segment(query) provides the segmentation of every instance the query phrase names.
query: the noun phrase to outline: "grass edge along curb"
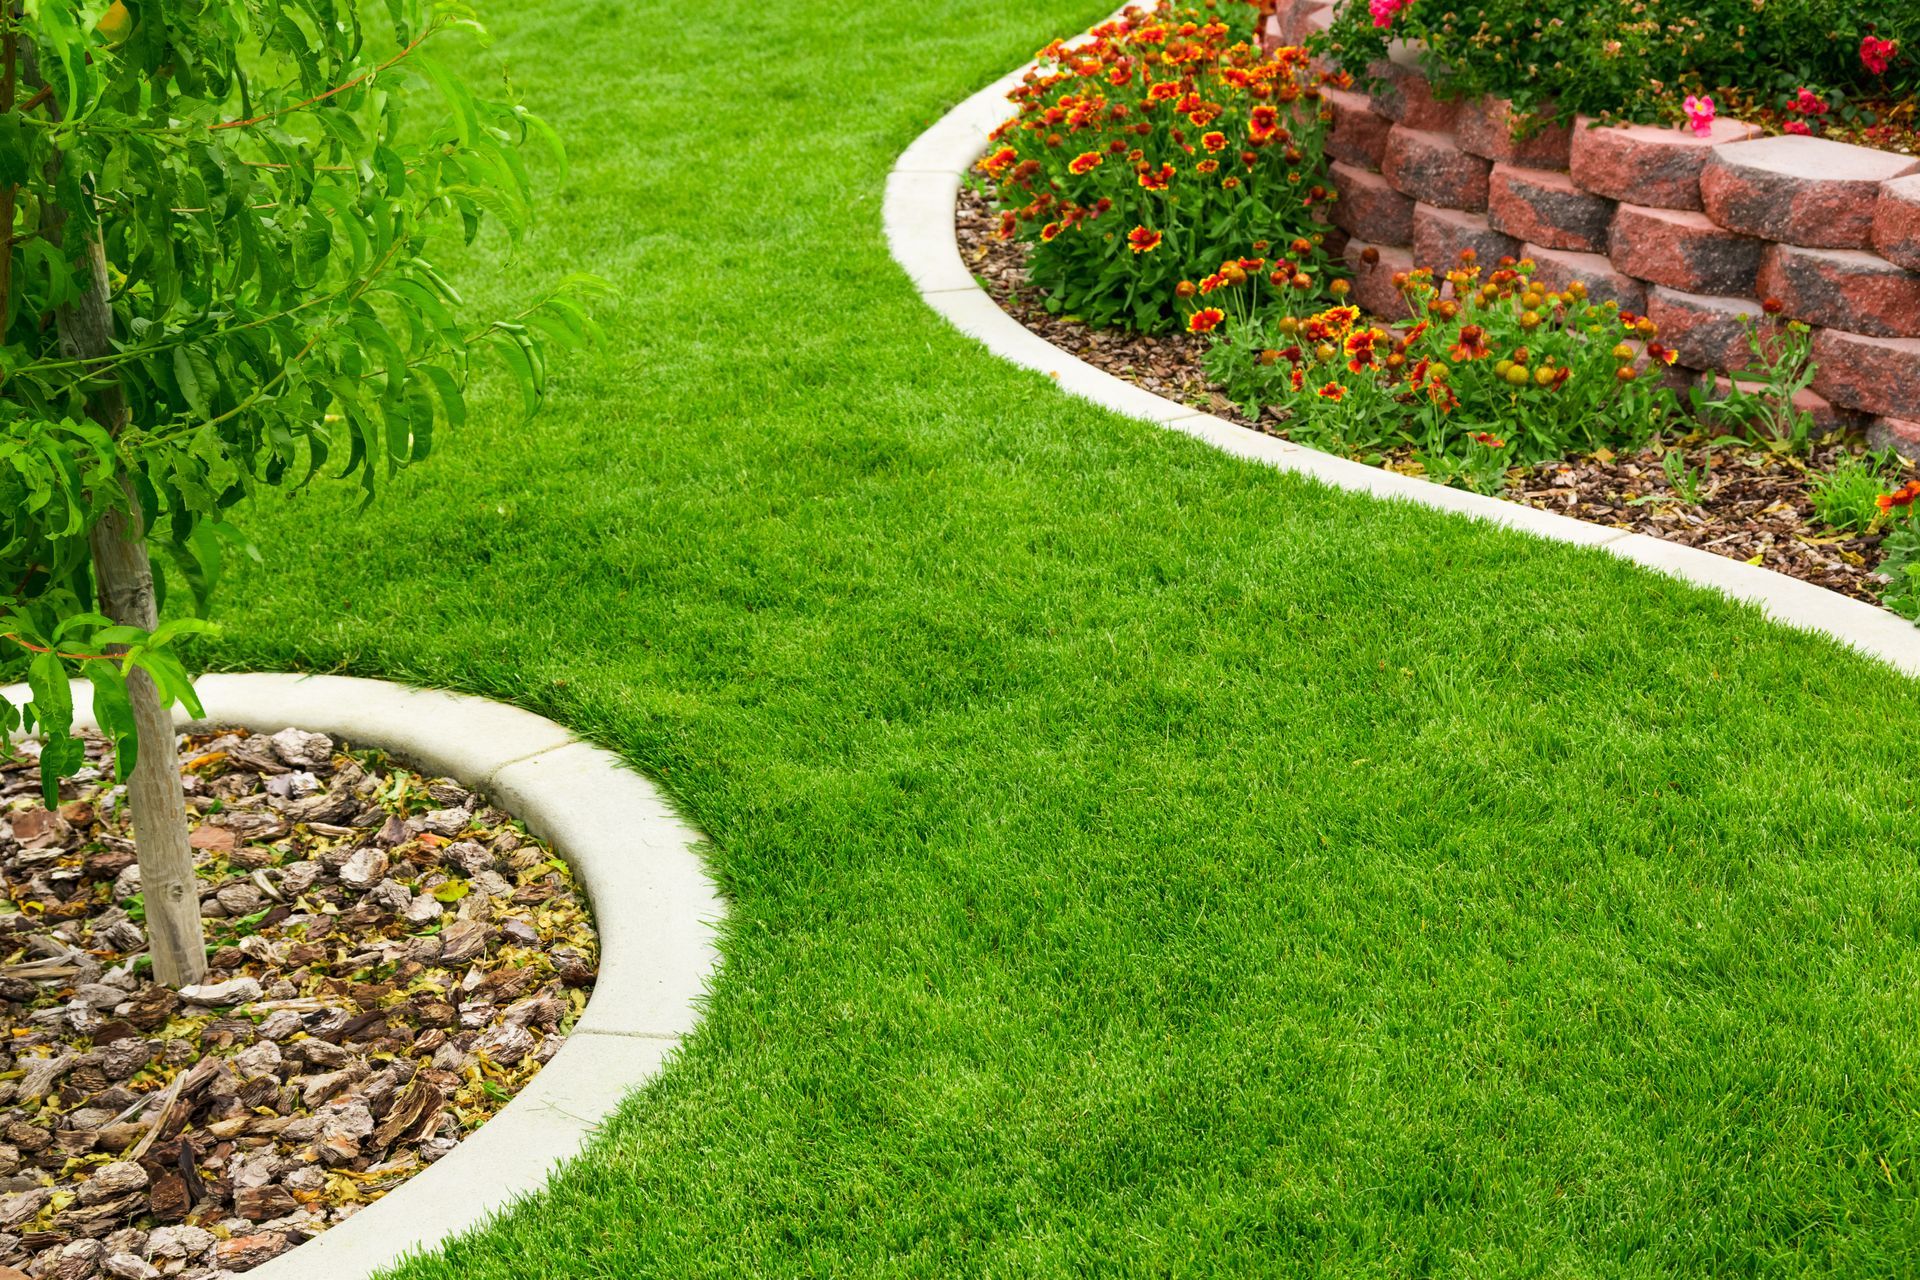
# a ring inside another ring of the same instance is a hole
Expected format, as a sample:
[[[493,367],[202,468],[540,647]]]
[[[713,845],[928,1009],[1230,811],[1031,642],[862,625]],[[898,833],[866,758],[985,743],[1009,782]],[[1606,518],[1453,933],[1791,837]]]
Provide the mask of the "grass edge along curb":
[[[276,730],[290,725],[377,747],[481,791],[553,845],[574,869],[593,907],[602,963],[585,1013],[554,1058],[495,1117],[432,1165],[343,1223],[247,1273],[259,1280],[364,1280],[465,1231],[482,1226],[519,1198],[543,1189],[556,1164],[575,1155],[632,1090],[651,1080],[699,1019],[701,999],[718,962],[715,932],[726,910],[697,850],[705,838],[677,815],[657,788],[610,753],[586,744],[551,719],[486,699],[354,677],[220,673],[195,681],[208,715],[190,723]],[[24,702],[25,686],[4,686],[0,697]]]
[[[1794,628],[1826,635],[1907,675],[1920,676],[1920,628],[1889,611],[1791,577],[1680,544],[1590,523],[1380,469],[1253,431],[1147,391],[1083,362],[1034,334],[1001,309],[974,277],[958,251],[954,206],[963,177],[986,148],[989,134],[1009,114],[1006,94],[1033,66],[1026,64],[970,96],[919,136],[900,157],[887,177],[883,221],[890,252],[931,308],[1002,359],[1049,375],[1062,390],[1117,412],[1194,437],[1228,454],[1316,479],[1333,487],[1442,510],[1520,530],[1542,538],[1600,549],[1676,578],[1758,606],[1771,618]]]

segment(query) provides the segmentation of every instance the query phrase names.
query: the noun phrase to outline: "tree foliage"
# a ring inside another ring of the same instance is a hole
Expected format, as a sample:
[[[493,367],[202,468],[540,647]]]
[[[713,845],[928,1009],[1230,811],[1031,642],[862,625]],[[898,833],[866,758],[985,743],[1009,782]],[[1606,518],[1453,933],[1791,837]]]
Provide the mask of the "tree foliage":
[[[89,530],[117,509],[146,530],[159,589],[175,583],[173,613],[202,613],[233,550],[251,550],[232,518],[237,505],[264,490],[297,490],[323,477],[355,480],[369,501],[397,469],[427,457],[438,432],[463,424],[469,376],[484,357],[510,371],[531,413],[545,388],[547,351],[593,335],[582,281],[571,281],[512,316],[475,320],[432,259],[440,237],[473,238],[489,217],[517,241],[527,224],[532,183],[521,149],[531,140],[559,150],[552,132],[505,93],[480,96],[440,58],[455,32],[480,30],[467,4],[399,0],[28,0],[17,10],[0,9],[0,336],[0,633],[27,652],[33,699],[22,718],[0,700],[0,739],[22,723],[43,733],[46,787],[79,763],[69,679],[84,674],[127,772],[137,745],[123,708],[125,674],[143,667],[166,698],[194,702],[176,643],[197,627],[190,619],[148,633],[102,617],[89,556]],[[102,256],[111,310],[109,351],[80,354],[55,320],[82,298]]]

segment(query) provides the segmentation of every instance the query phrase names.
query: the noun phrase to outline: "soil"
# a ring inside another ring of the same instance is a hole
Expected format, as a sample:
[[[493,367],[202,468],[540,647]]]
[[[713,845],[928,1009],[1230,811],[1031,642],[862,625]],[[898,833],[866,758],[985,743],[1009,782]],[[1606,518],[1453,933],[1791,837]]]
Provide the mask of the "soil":
[[[1620,455],[1609,452],[1514,470],[1508,477],[1507,500],[1692,546],[1768,568],[1872,603],[1875,567],[1883,557],[1878,534],[1856,536],[1827,528],[1816,518],[1811,498],[1814,477],[1857,448],[1857,441],[1824,441],[1805,456],[1725,439],[1693,438]],[[960,195],[956,226],[963,258],[993,298],[1029,330],[1094,366],[1165,397],[1269,435],[1286,437],[1285,414],[1272,411],[1255,422],[1209,384],[1200,363],[1206,339],[1182,333],[1152,335],[1096,328],[1048,313],[1041,293],[1026,282],[1026,245],[996,236],[998,218],[987,197],[969,188]],[[1663,465],[1666,451],[1680,448],[1690,469],[1707,471],[1695,502],[1669,485]],[[1364,459],[1416,475],[1420,469],[1402,456]],[[1908,463],[1889,475],[1889,487],[1920,473]]]
[[[588,1000],[598,955],[585,900],[563,862],[510,817],[452,780],[420,776],[377,754],[292,728],[269,736],[236,731],[183,737],[179,742],[211,964],[202,982],[176,992],[148,980],[139,880],[123,787],[115,785],[110,746],[89,738],[87,768],[61,784],[57,809],[44,808],[32,745],[0,768],[0,1119],[0,1276],[203,1279],[251,1269],[346,1219],[443,1155],[496,1112],[552,1057]]]

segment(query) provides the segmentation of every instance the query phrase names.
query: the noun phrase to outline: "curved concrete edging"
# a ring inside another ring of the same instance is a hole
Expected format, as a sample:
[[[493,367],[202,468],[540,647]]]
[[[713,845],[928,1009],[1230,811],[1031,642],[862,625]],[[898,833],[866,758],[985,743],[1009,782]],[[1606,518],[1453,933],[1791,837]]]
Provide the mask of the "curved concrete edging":
[[[699,1020],[701,998],[718,961],[715,932],[725,909],[697,851],[704,838],[678,817],[651,782],[554,722],[496,701],[357,678],[269,674],[203,676],[195,685],[207,714],[200,723],[271,731],[293,726],[384,749],[480,791],[554,845],[576,871],[593,907],[601,953],[598,979],[586,1011],[557,1054],[505,1108],[443,1158],[353,1217],[248,1274],[261,1280],[361,1280],[488,1220],[517,1198],[542,1189],[556,1164],[575,1154],[629,1092],[657,1075],[669,1053]],[[24,703],[27,690],[14,685],[0,694]]]
[[[986,148],[988,135],[1011,112],[1005,96],[1031,68],[1029,63],[972,95],[920,136],[901,156],[887,178],[883,223],[890,250],[930,306],[998,356],[1052,376],[1063,390],[1104,407],[1197,438],[1228,454],[1320,480],[1333,487],[1404,501],[1514,528],[1546,539],[1592,547],[1759,607],[1769,616],[1794,628],[1825,634],[1908,675],[1920,675],[1920,628],[1876,606],[1791,577],[1680,544],[1590,523],[1380,469],[1268,436],[1154,394],[1079,360],[1033,333],[1006,312],[981,288],[960,254],[955,229],[955,205],[963,177]]]

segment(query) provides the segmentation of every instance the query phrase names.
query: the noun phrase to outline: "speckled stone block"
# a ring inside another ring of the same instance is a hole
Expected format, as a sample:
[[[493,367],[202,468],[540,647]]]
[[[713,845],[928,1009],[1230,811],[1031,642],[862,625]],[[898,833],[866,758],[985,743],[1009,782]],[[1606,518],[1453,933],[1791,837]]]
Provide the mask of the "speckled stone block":
[[[1820,138],[1785,135],[1729,144],[1712,150],[1700,179],[1704,211],[1722,227],[1776,242],[1815,248],[1867,248],[1872,241],[1875,210],[1882,184],[1920,169],[1914,158]]]
[[[1860,250],[1813,249],[1777,244],[1768,248],[1759,279],[1760,296],[1779,299],[1789,316],[1806,322],[1877,337],[1920,338],[1920,273],[1908,271],[1872,253]]]
[[[1616,202],[1580,189],[1566,173],[1496,163],[1489,178],[1488,220],[1495,229],[1524,241],[1551,248],[1596,253],[1605,253]]]
[[[1497,163],[1520,165],[1537,169],[1565,170],[1569,163],[1572,134],[1571,126],[1528,119],[1514,112],[1510,100],[1489,96],[1461,103],[1455,127],[1460,147],[1470,153]]]
[[[1722,228],[1702,212],[1646,207],[1623,203],[1619,206],[1609,234],[1609,257],[1617,270],[1648,282],[1692,293],[1715,295],[1749,294],[1754,290],[1766,242]]]
[[[1599,126],[1589,117],[1578,118],[1572,135],[1570,161],[1574,183],[1587,191],[1643,206],[1701,210],[1700,177],[1709,154],[1713,147],[1760,136],[1760,128],[1729,119],[1716,120],[1705,138],[1695,135],[1691,130],[1648,126]]]
[[[1332,120],[1325,151],[1332,160],[1376,172],[1381,168],[1393,122],[1375,110],[1371,99],[1360,93],[1324,87],[1320,93]]]
[[[1485,215],[1417,203],[1413,219],[1413,256],[1416,263],[1441,273],[1458,265],[1463,252],[1471,249],[1480,265],[1491,269],[1502,257],[1518,256],[1521,240],[1491,228]]]
[[[1749,326],[1759,326],[1767,321],[1760,304],[1752,299],[1698,295],[1657,285],[1648,291],[1645,313],[1659,328],[1659,340],[1679,353],[1679,362],[1693,368],[1739,371],[1752,363],[1753,355],[1748,340]]]
[[[1414,200],[1394,189],[1382,175],[1337,162],[1330,166],[1332,182],[1339,197],[1330,210],[1333,223],[1353,236],[1371,243],[1405,246],[1412,242]]]
[[[1446,132],[1454,128],[1459,112],[1458,102],[1442,102],[1434,96],[1432,85],[1420,66],[1418,48],[1396,41],[1387,59],[1369,65],[1368,76],[1381,82],[1374,92],[1376,110],[1393,122],[1415,130]]]
[[[1876,201],[1871,237],[1874,250],[1899,265],[1912,270],[1920,270],[1920,173],[1883,183]]]
[[[1395,189],[1423,203],[1472,212],[1486,211],[1491,163],[1461,150],[1453,136],[1396,125],[1391,129],[1381,171]]]
[[[1828,328],[1815,334],[1813,356],[1819,368],[1812,388],[1839,404],[1877,415],[1920,421],[1920,339],[1877,337]]]

